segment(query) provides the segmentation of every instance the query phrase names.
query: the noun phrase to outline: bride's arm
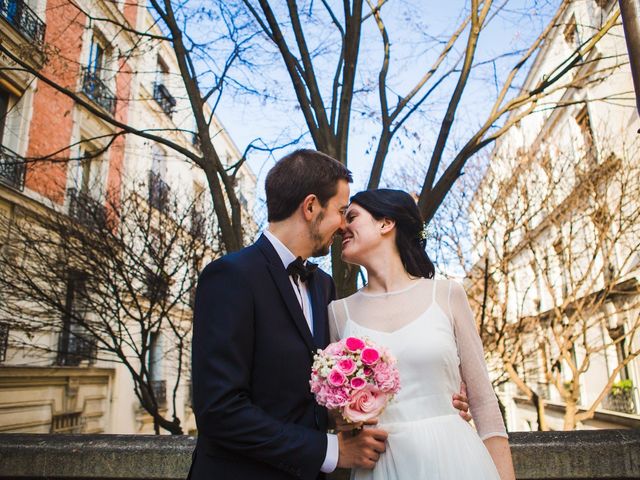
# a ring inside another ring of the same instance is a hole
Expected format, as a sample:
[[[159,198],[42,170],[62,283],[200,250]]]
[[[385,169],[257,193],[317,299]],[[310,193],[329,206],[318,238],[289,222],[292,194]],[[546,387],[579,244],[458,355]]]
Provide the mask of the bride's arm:
[[[483,440],[485,445],[490,454],[499,473],[501,480],[515,480],[515,475],[509,443],[507,438],[496,436]]]
[[[488,450],[500,475],[501,480],[515,480],[515,475],[511,455],[504,423],[499,409],[497,399],[489,378],[482,345],[464,288],[456,282],[450,282],[448,303],[453,320],[455,335],[460,359],[462,379],[467,385],[470,409],[479,434]]]

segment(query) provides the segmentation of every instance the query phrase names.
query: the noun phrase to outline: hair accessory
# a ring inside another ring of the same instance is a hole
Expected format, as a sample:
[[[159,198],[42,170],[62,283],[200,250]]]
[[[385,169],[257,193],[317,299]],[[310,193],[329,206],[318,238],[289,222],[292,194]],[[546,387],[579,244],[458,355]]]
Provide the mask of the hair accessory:
[[[428,229],[427,225],[425,224],[422,229],[418,232],[417,237],[418,240],[425,241],[429,239],[432,235],[431,233]]]

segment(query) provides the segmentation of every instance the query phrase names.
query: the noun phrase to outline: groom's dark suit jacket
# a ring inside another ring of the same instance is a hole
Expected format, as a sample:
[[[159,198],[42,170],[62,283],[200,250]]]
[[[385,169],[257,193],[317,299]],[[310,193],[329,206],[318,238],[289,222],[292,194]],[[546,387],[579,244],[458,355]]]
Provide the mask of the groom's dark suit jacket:
[[[334,285],[330,276],[320,270],[309,280],[314,326],[314,337],[310,331],[282,261],[268,239],[263,234],[255,244],[211,263],[202,271],[197,288],[194,315],[192,361],[193,404],[198,430],[198,439],[190,474],[192,480],[210,479],[255,480],[316,479],[325,457],[327,446],[326,430],[327,420],[326,410],[316,404],[308,386],[315,349],[326,347],[329,337],[326,305],[334,298]]]

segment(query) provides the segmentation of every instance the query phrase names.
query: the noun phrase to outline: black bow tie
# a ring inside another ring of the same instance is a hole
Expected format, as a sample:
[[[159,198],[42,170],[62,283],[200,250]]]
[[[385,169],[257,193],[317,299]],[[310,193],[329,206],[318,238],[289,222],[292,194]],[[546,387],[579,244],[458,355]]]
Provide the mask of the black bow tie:
[[[299,278],[303,282],[305,282],[314,274],[318,267],[317,265],[311,262],[304,262],[301,257],[297,257],[294,261],[290,263],[286,269],[287,273],[291,276],[296,284],[297,286]]]

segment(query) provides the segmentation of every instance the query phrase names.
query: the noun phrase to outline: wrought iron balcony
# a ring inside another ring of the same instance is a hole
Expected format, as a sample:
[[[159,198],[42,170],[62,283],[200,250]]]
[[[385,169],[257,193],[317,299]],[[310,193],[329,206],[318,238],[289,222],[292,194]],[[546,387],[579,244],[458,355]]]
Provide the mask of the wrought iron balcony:
[[[86,334],[82,334],[78,331],[63,331],[61,335],[58,351],[58,364],[66,366],[78,366],[82,360],[88,360],[90,364],[95,361],[97,354],[97,349],[95,341]]]
[[[176,100],[170,93],[165,85],[161,83],[156,82],[154,85],[154,89],[153,94],[154,98],[158,103],[166,114],[171,117],[174,111],[176,104]]]
[[[115,114],[116,97],[99,76],[98,71],[93,71],[85,67],[83,70],[83,80],[82,89],[83,93],[98,105],[106,110],[111,114]]]
[[[151,380],[150,385],[152,390],[158,406],[163,407],[166,405],[166,380]]]
[[[45,24],[30,7],[26,4],[24,0],[0,0],[0,16],[17,30],[24,37],[38,45],[44,44]]]
[[[67,190],[67,194],[69,198],[69,215],[83,225],[90,228],[101,229],[106,223],[107,218],[105,207],[101,203],[85,193],[72,188]]]
[[[9,323],[5,322],[1,322],[0,325],[0,363],[4,362],[6,358],[6,354],[8,346],[9,330]]]
[[[73,412],[69,413],[65,413],[52,416],[51,431],[52,434],[59,434],[63,433],[74,434],[81,433],[84,425],[84,420],[82,416],[82,412]]]
[[[204,214],[200,211],[194,208],[191,213],[191,223],[190,234],[194,237],[199,238],[203,238],[205,234],[205,229],[206,223]]]
[[[605,398],[602,405],[605,409],[622,413],[633,414],[638,412],[635,402],[634,395],[637,388],[636,387],[628,389],[619,389],[619,390],[610,392]]]
[[[147,272],[145,280],[146,280],[146,285],[145,295],[147,299],[154,303],[158,303],[164,300],[169,293],[169,280],[164,274],[156,274],[152,272]]]
[[[162,212],[166,211],[168,207],[170,187],[168,185],[162,178],[160,174],[150,171],[149,180],[149,196],[148,200],[150,205]]]
[[[23,190],[25,177],[25,163],[23,159],[6,148],[0,146],[0,182],[19,190]]]

